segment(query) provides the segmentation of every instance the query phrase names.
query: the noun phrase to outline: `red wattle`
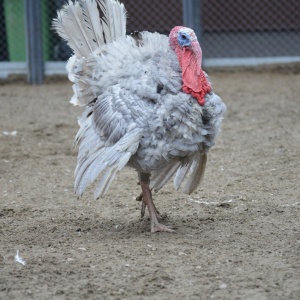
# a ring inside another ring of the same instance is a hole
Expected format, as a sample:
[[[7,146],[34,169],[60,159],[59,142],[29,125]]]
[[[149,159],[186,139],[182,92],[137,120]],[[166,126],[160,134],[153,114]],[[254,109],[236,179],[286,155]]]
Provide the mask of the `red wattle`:
[[[211,91],[211,86],[207,80],[205,75],[201,67],[201,62],[202,58],[201,49],[198,43],[193,47],[193,51],[184,48],[180,61],[182,69],[183,91],[186,93],[190,94],[197,99],[198,103],[203,106],[205,102],[205,95]]]
[[[199,92],[195,92],[190,88],[184,85],[183,85],[182,89],[184,90],[182,91],[188,94],[190,94],[196,99],[199,104],[199,105],[203,106],[205,103],[205,95],[211,91],[211,87],[210,86],[205,89],[203,89]]]

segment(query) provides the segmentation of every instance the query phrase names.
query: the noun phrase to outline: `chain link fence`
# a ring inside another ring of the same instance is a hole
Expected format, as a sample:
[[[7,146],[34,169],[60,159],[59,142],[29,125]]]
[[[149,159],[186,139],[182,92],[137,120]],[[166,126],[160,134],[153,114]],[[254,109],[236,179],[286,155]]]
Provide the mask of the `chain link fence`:
[[[206,58],[228,58],[251,57],[275,57],[300,56],[300,1],[296,0],[228,0],[224,1],[218,0],[204,0],[202,10],[203,41],[202,45]]]
[[[122,0],[128,12],[128,33],[137,30],[157,31],[166,35],[175,25],[188,24],[190,14],[185,11],[185,4],[194,4],[193,10],[197,12],[200,28],[196,28],[203,51],[204,62],[209,61],[211,65],[221,59],[229,61],[240,59],[239,63],[243,64],[250,58],[262,59],[262,64],[265,58],[290,58],[290,61],[300,60],[300,0],[294,0],[168,0]],[[0,76],[4,65],[1,62],[26,62],[25,13],[23,0],[0,0]],[[66,61],[71,54],[69,47],[51,29],[51,21],[56,16],[56,12],[67,0],[38,0],[41,5],[42,35],[43,57],[45,62]]]

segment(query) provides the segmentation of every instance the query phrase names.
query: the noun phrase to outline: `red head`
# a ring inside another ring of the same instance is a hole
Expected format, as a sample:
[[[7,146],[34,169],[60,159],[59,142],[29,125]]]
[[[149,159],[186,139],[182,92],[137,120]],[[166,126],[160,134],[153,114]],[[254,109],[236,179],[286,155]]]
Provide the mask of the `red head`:
[[[177,26],[170,31],[169,40],[170,48],[176,53],[178,60],[182,70],[183,90],[186,93],[188,93],[195,97],[200,105],[204,105],[205,101],[204,98],[206,93],[210,92],[211,87],[205,76],[205,75],[201,67],[202,61],[202,51],[197,39],[196,35],[192,29],[180,26]]]

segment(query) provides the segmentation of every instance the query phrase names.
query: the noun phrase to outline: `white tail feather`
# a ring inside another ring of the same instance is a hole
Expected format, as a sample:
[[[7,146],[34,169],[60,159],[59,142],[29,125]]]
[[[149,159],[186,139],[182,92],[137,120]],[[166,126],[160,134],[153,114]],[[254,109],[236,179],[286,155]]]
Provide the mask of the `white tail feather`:
[[[102,19],[102,23],[104,30],[105,35],[106,43],[111,43],[117,37],[121,36],[125,36],[126,32],[126,11],[122,3],[121,5],[118,1],[106,0],[101,0],[103,1],[99,1],[99,4],[103,13],[104,13],[104,17]],[[125,23],[121,21],[125,19]]]
[[[66,40],[75,53],[77,58],[90,56],[88,55],[105,43],[109,43],[121,36],[126,36],[126,11],[124,5],[119,3],[117,0],[79,0],[73,4],[71,0],[69,1],[58,13],[57,18],[53,20],[52,26],[62,38]],[[103,17],[99,18],[102,12]]]
[[[85,26],[92,32],[94,41],[96,42],[99,47],[103,44],[105,43],[103,33],[103,29],[101,25],[101,22],[99,18],[99,12],[97,8],[97,3],[95,2],[89,4],[89,2],[84,1],[80,1],[79,4],[81,8],[82,12],[85,22]]]

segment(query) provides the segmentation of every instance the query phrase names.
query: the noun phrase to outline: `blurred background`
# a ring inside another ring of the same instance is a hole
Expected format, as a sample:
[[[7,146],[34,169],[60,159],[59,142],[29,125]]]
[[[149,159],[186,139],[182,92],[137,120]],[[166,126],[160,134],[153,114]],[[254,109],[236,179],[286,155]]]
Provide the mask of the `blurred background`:
[[[175,25],[185,25],[193,28],[197,33],[203,52],[204,65],[209,67],[242,66],[253,66],[257,65],[300,62],[300,0],[153,0],[122,0],[128,12],[128,33],[137,30],[146,30],[167,34]],[[72,55],[69,47],[57,35],[51,28],[51,20],[56,17],[56,12],[67,0],[0,0],[0,78],[6,78],[14,74],[29,75],[37,71],[38,75],[29,77],[29,81],[33,83],[41,83],[45,75],[65,74],[65,61]]]

